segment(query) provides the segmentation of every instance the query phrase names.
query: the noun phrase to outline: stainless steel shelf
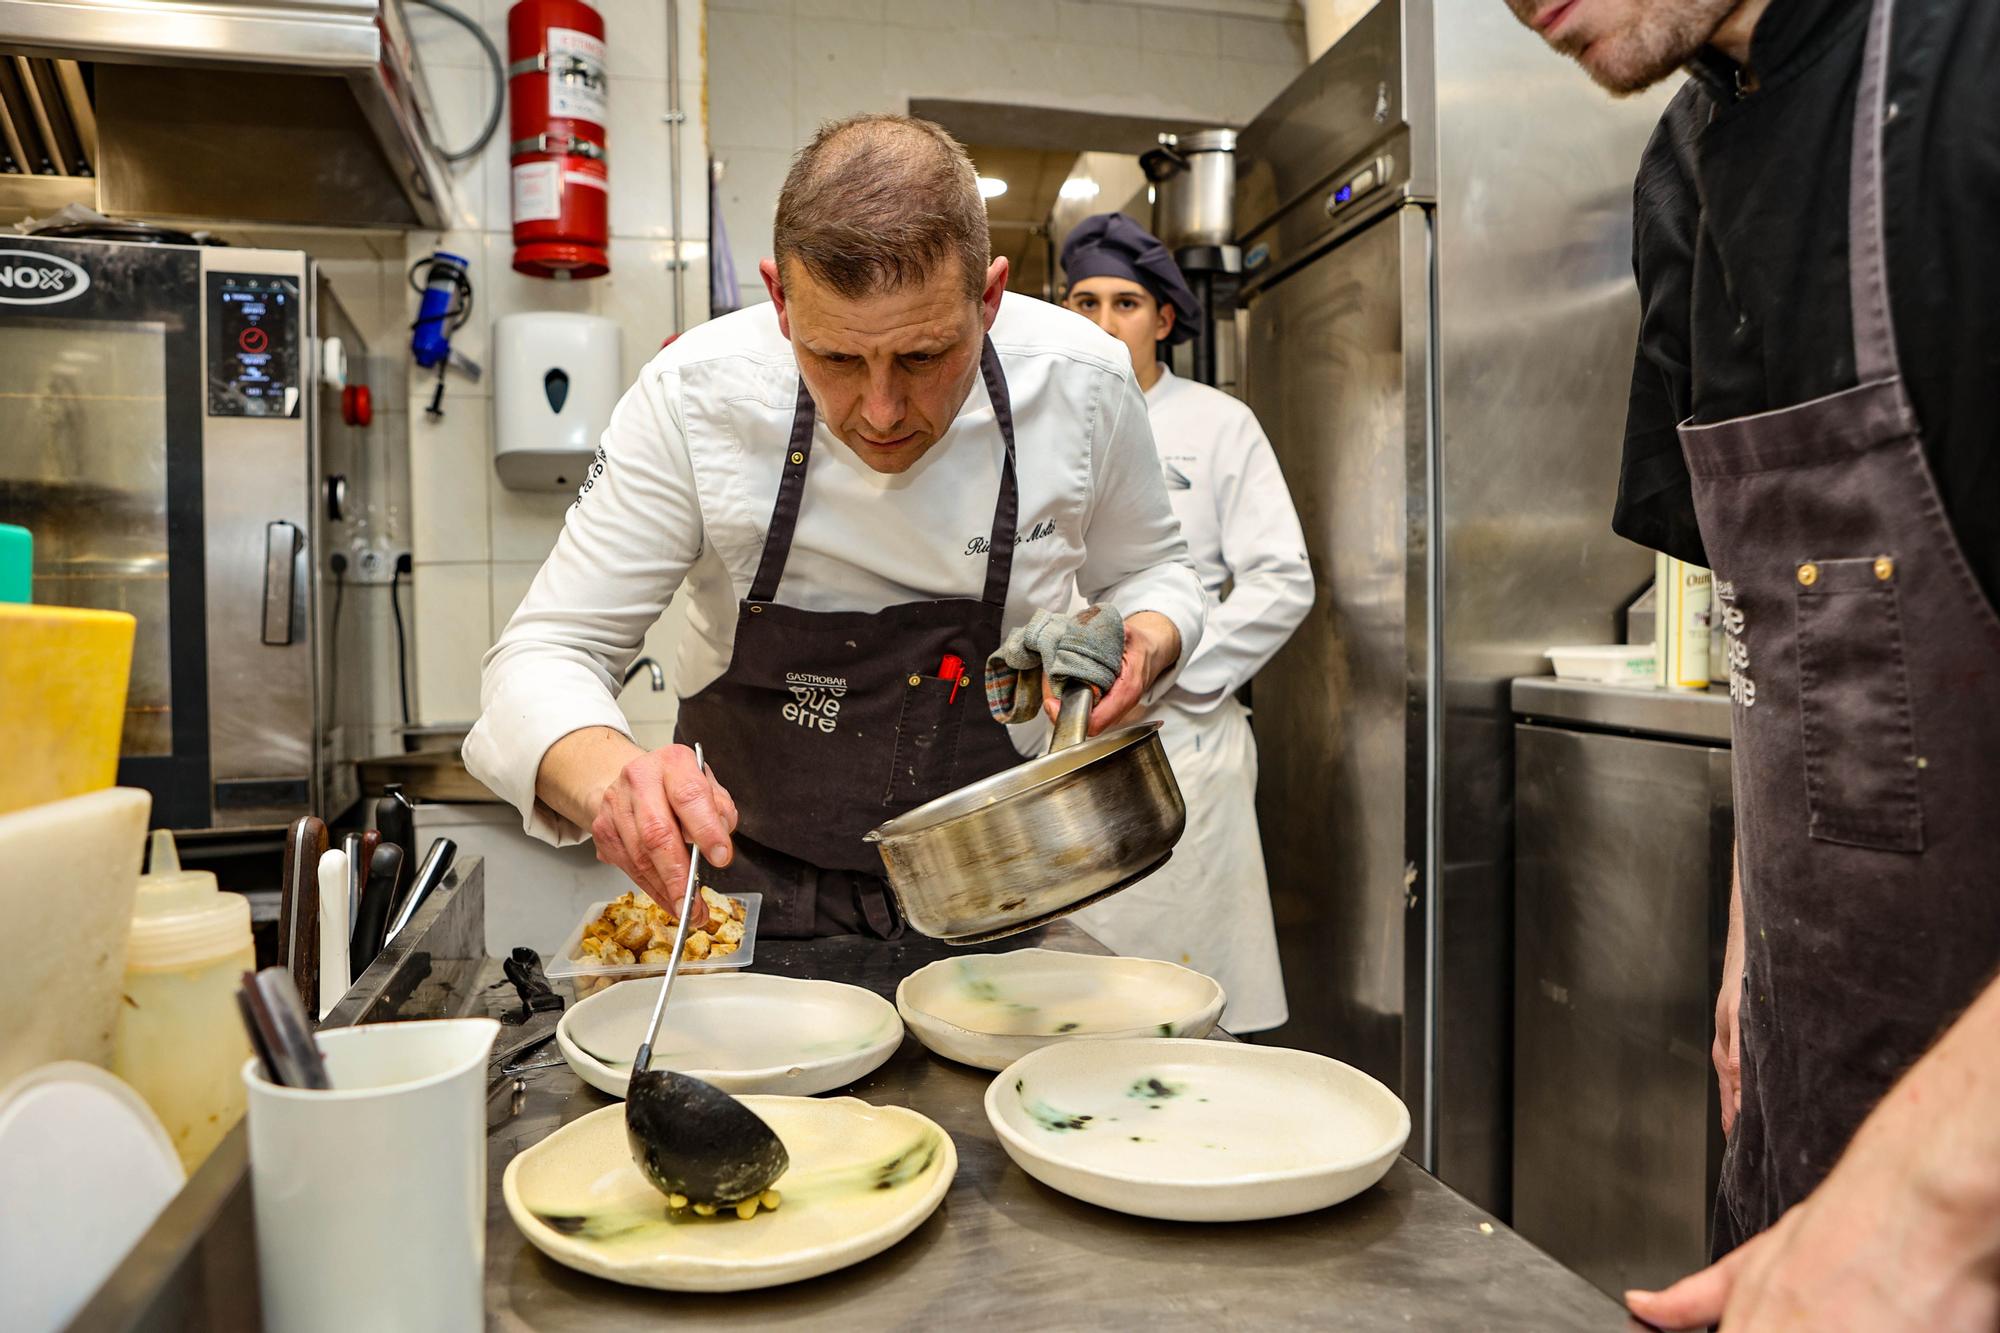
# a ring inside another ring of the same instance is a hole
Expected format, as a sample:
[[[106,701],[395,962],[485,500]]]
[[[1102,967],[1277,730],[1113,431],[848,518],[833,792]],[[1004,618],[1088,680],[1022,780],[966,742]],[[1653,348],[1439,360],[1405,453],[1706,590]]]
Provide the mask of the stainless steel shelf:
[[[1714,687],[1705,692],[1629,688],[1568,681],[1545,676],[1517,678],[1511,684],[1512,709],[1519,719],[1580,724],[1588,727],[1634,734],[1728,745],[1731,740],[1731,708],[1726,688]]]

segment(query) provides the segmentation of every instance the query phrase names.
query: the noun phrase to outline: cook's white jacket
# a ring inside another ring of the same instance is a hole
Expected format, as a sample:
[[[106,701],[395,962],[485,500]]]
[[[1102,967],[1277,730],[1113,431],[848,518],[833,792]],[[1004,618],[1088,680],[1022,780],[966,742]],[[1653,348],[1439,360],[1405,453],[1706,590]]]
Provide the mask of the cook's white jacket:
[[[544,753],[560,737],[588,725],[630,730],[615,700],[620,676],[673,596],[688,597],[689,628],[672,671],[677,692],[688,698],[722,675],[731,657],[739,601],[752,584],[776,498],[799,384],[796,362],[771,306],[760,304],[695,327],[656,356],[616,407],[594,464],[554,549],[484,664],[481,716],[462,748],[468,770],[523,812],[527,831],[562,845],[584,834],[534,798],[534,783]],[[1128,353],[1086,320],[1049,304],[1009,293],[990,332],[1008,381],[1015,428],[1020,508],[1005,627],[1024,624],[1038,608],[1067,609],[1073,597],[1164,615],[1180,629],[1185,663],[1200,651],[1205,598],[1171,509]],[[977,379],[956,420],[922,460],[900,476],[876,473],[819,423],[794,544],[777,600],[812,611],[871,611],[914,600],[981,595],[1004,446],[986,390]],[[1047,726],[1041,721],[1014,729],[1017,749],[1035,753]],[[1170,672],[1148,694],[1156,700],[1174,685]],[[912,661],[909,670],[933,675],[938,663]],[[757,757],[729,756],[738,772]]]
[[[1283,645],[1310,610],[1315,591],[1300,521],[1270,443],[1247,405],[1212,386],[1176,377],[1164,367],[1145,399],[1169,497],[1208,600],[1203,637],[1162,700],[1164,707],[1201,715],[1242,689]]]

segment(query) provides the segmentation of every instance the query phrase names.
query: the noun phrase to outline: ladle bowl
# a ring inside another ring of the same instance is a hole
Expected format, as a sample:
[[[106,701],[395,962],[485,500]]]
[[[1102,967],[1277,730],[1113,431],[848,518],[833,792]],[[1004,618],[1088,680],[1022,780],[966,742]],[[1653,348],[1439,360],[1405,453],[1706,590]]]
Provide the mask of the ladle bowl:
[[[758,1197],[782,1175],[790,1163],[786,1148],[761,1118],[741,1102],[705,1081],[671,1071],[655,1069],[631,1077],[626,1096],[626,1126],[634,1160],[648,1180],[664,1194],[724,1207]]]

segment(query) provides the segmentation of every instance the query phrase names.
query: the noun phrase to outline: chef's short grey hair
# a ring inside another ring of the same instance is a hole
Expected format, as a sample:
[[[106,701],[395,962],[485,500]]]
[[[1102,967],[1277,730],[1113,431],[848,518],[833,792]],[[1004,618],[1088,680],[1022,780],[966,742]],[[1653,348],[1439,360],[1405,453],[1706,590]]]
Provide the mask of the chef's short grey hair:
[[[825,124],[795,159],[780,193],[774,228],[774,254],[781,276],[792,261],[841,296],[853,299],[926,282],[945,262],[956,260],[966,289],[975,300],[983,290],[991,253],[988,217],[973,164],[962,146],[942,126],[900,115],[863,115]]]

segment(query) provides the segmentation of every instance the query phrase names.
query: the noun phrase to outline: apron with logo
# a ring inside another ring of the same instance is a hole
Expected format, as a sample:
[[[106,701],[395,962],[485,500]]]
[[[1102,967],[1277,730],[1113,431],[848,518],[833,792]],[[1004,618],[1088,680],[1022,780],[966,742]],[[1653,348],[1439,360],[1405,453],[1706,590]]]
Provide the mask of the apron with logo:
[[[2000,962],[2000,861],[1991,838],[2000,799],[2000,624],[1961,551],[1934,485],[1897,358],[1888,289],[1883,218],[1882,129],[1897,116],[1885,93],[1892,3],[1875,0],[1857,100],[1850,179],[1849,254],[1857,387],[1808,403],[1680,432],[1730,650],[1736,796],[1746,947],[1741,1006],[1743,1109],[1727,1144],[1715,1227],[1718,1255],[1767,1228],[1822,1180],[1874,1104],[1979,992]]]
[[[1006,448],[981,597],[903,603],[874,612],[813,612],[776,601],[800,513],[816,420],[815,405],[801,380],[787,457],[768,535],[749,594],[740,603],[731,661],[723,676],[681,704],[675,736],[685,744],[698,739],[737,803],[740,819],[731,865],[703,868],[703,881],[725,892],[764,894],[760,932],[778,938],[861,932],[893,939],[903,928],[881,876],[881,859],[862,836],[893,816],[1022,761],[1005,728],[988,714],[980,669],[1001,638],[1019,514],[1014,435],[1007,385],[990,339],[982,349],[981,370]],[[948,679],[937,674],[948,655],[967,665]]]

